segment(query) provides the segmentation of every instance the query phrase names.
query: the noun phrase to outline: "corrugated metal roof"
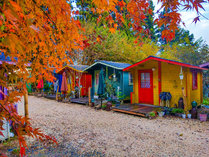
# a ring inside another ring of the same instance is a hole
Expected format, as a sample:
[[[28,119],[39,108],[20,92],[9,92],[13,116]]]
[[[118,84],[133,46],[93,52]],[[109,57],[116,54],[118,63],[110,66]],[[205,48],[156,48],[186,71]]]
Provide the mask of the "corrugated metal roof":
[[[201,68],[208,68],[209,70],[209,62],[199,65]]]
[[[118,62],[107,61],[103,60],[98,60],[100,61],[96,61],[99,62],[104,63],[115,67],[123,69],[131,65],[132,64]]]
[[[96,60],[96,62],[88,67],[88,68],[85,69],[85,71],[90,69],[98,64],[100,64],[110,67],[117,69],[122,70],[125,68],[130,66],[132,64],[117,62],[108,61],[102,60]]]

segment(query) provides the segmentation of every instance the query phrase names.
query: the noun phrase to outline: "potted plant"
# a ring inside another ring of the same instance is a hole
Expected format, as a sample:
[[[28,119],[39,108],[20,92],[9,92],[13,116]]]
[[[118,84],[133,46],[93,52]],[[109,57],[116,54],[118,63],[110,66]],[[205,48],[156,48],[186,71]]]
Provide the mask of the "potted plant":
[[[190,119],[191,119],[192,116],[190,112],[188,110],[187,114],[187,118]]]
[[[162,108],[157,108],[154,110],[158,113],[159,117],[163,117],[165,114],[165,113]]]
[[[110,111],[112,106],[112,104],[109,100],[106,105],[106,111]]]
[[[156,117],[156,113],[154,112],[150,112],[149,115],[149,119],[152,119]]]
[[[172,108],[172,112],[171,110],[172,114],[174,114],[176,116],[181,117],[184,112],[184,110],[180,108],[174,108],[173,110]]]
[[[200,121],[207,121],[207,112],[203,111],[202,110],[199,114],[199,117]]]
[[[186,115],[184,111],[182,114],[182,118],[185,119],[186,117]]]
[[[166,107],[164,107],[164,111],[163,109],[165,115],[170,115],[172,112],[172,108]]]
[[[102,109],[105,110],[107,106],[105,105],[107,104],[102,104]]]

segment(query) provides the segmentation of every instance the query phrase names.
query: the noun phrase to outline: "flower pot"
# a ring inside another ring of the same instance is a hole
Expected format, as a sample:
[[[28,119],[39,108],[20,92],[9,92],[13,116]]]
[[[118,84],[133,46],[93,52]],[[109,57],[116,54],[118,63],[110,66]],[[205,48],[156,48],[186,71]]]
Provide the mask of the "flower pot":
[[[106,107],[106,111],[110,111],[112,106],[112,103],[111,102],[107,102]]]
[[[199,114],[199,117],[200,121],[206,121],[207,119],[207,114]]]
[[[191,114],[187,114],[187,116],[190,120],[191,118]]]
[[[175,116],[180,117],[182,117],[182,114],[180,113],[175,113]]]
[[[185,119],[186,118],[186,114],[182,114],[182,118]]]

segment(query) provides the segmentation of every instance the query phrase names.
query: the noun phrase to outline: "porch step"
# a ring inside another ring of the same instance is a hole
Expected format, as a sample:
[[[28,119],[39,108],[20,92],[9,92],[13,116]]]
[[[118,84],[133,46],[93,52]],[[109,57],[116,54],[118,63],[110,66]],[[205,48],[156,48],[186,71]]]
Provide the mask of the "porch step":
[[[72,103],[81,104],[88,105],[89,102],[88,99],[82,98],[74,98],[69,101]]]
[[[114,108],[113,107],[112,111],[124,113],[128,114],[135,115],[143,117],[147,117],[147,114],[145,113],[141,113],[130,111],[120,109]]]

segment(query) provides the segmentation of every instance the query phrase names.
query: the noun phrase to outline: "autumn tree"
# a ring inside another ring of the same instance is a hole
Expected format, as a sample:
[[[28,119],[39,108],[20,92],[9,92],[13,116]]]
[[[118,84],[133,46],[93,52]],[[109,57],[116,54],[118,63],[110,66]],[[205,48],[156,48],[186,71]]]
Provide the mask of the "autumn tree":
[[[53,77],[50,72],[55,68],[62,67],[63,63],[71,62],[75,51],[79,52],[86,46],[84,42],[86,39],[80,31],[85,31],[81,26],[80,21],[73,17],[79,12],[72,12],[72,8],[66,0],[12,0],[2,0],[0,4],[0,49],[6,56],[10,56],[13,64],[9,64],[4,61],[1,66],[0,86],[10,89],[9,95],[4,95],[5,100],[0,100],[0,119],[12,120],[14,129],[17,133],[19,140],[21,154],[25,154],[26,142],[23,134],[41,139],[54,139],[42,133],[37,129],[32,128],[28,119],[15,114],[13,104],[20,100],[20,96],[24,95],[26,91],[26,83],[36,82],[39,79],[43,78],[49,81],[53,81]],[[92,0],[93,8],[88,8],[98,15],[97,22],[99,25],[102,20],[107,24],[100,24],[104,27],[108,27],[109,32],[113,33],[125,24],[134,31],[134,35],[138,37],[135,43],[142,44],[143,40],[139,36],[146,36],[149,32],[144,30],[143,27],[148,14],[151,13],[149,1],[145,0],[131,0],[127,1],[119,0]],[[175,31],[182,21],[181,20],[179,12],[182,5],[186,9],[194,9],[198,15],[194,20],[195,22],[199,20],[200,13],[200,9],[203,9],[202,3],[208,3],[208,1],[192,0],[177,0],[173,1],[159,0],[162,4],[161,9],[170,10],[172,11],[165,14],[163,18],[159,17],[156,21],[159,26],[166,25],[165,29],[162,33],[162,37],[171,40],[175,37]],[[9,83],[9,80],[16,78],[22,80],[12,87]],[[32,67],[30,73],[27,69],[28,66]],[[0,123],[0,130],[2,130],[2,123]],[[127,12],[126,17],[122,12]]]
[[[86,30],[83,35],[87,38],[84,42],[85,44],[83,51],[79,52],[83,55],[80,55],[78,63],[90,65],[93,64],[95,60],[106,60],[119,62],[134,63],[147,57],[150,55],[156,55],[159,49],[155,42],[151,42],[151,39],[146,38],[143,40],[143,44],[139,44],[136,37],[135,36],[126,34],[126,31],[122,30],[118,31],[117,29],[114,33],[109,32],[109,28],[99,27],[97,27],[95,23],[91,22],[86,22],[84,27],[83,28]]]
[[[7,62],[3,62],[1,66],[0,85],[1,86],[9,90],[9,95],[4,95],[4,100],[0,100],[0,120],[6,119],[7,120],[11,120],[16,133],[17,133],[20,145],[20,150],[21,154],[25,154],[26,142],[23,134],[41,139],[49,139],[54,140],[54,139],[44,134],[37,128],[33,129],[30,124],[29,120],[24,117],[17,115],[14,111],[14,104],[26,93],[26,83],[32,83],[42,78],[49,81],[53,81],[54,77],[50,74],[55,68],[62,67],[63,63],[68,61],[73,54],[71,52],[72,49],[82,49],[82,38],[78,31],[81,29],[79,21],[75,20],[71,17],[71,9],[69,4],[64,0],[57,1],[55,0],[26,0],[15,1],[11,0],[5,0],[0,2],[0,24],[1,28],[0,33],[0,47],[1,53],[4,52],[4,55],[11,58],[12,64],[8,64]],[[12,86],[8,83],[14,78],[18,78],[20,81],[16,84]],[[31,69],[31,71],[27,71],[28,65]],[[0,130],[2,130],[2,123],[0,123]],[[4,94],[1,90],[0,93]]]

